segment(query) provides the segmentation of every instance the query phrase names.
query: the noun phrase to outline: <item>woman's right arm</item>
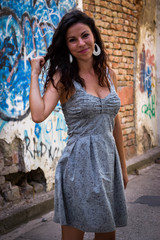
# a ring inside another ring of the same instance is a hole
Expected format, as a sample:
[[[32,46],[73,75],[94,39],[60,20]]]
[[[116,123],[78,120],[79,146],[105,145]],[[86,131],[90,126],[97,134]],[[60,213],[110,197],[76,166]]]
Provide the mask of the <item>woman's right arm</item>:
[[[41,97],[39,85],[38,80],[39,75],[41,72],[41,70],[45,63],[44,57],[38,57],[31,60],[31,65],[32,69],[31,74],[31,78],[30,93],[29,100],[31,113],[32,119],[35,122],[41,122],[45,120],[55,108],[60,98],[60,96],[56,88],[55,89],[50,81],[43,97]],[[59,79],[58,73],[54,78],[56,77],[58,79],[55,79],[57,83],[59,81],[58,77]]]

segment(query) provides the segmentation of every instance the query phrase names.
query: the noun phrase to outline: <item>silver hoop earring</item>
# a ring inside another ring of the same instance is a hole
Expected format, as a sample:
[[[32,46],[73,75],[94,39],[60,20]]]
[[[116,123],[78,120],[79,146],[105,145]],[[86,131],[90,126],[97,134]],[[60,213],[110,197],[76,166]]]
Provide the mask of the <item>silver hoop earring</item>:
[[[101,54],[101,50],[99,46],[97,46],[99,45],[95,43],[95,47],[93,53],[94,56],[99,56]]]
[[[71,64],[73,62],[73,58],[71,54],[69,54],[69,60]]]

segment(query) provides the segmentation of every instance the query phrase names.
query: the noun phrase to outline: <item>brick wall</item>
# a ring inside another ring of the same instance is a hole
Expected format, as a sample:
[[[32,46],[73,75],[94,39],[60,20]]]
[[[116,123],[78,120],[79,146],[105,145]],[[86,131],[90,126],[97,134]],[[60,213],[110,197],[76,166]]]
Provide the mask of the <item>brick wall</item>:
[[[143,5],[143,0],[83,0],[83,9],[87,14],[95,19],[96,25],[100,30],[102,38],[103,38],[107,52],[108,52],[109,58],[110,67],[114,70],[117,76],[118,84],[118,93],[121,100],[121,106],[120,113],[122,125],[125,152],[126,154],[126,159],[130,158],[136,154],[136,139],[135,134],[134,103],[134,50],[135,44],[137,37],[138,17]]]

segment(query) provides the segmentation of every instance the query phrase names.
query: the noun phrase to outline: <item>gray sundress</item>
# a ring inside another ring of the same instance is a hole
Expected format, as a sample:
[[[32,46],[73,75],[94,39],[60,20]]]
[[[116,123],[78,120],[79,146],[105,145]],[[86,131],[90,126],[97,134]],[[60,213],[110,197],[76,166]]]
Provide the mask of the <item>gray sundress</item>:
[[[72,226],[86,232],[110,232],[114,231],[116,227],[126,226],[127,222],[127,212],[122,177],[119,157],[113,135],[114,119],[118,112],[120,107],[120,100],[116,92],[112,82],[110,79],[110,93],[103,99],[92,95],[86,92],[85,90],[78,82],[74,81],[75,93],[65,104],[62,104],[62,108],[68,128],[68,142],[57,165],[55,176],[55,184],[54,221],[63,225],[67,225]]]

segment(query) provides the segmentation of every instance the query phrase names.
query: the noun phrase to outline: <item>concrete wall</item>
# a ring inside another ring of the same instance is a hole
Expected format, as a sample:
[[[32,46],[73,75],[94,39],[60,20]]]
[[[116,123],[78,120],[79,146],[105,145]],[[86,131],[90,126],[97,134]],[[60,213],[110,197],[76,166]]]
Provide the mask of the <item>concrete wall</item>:
[[[44,55],[53,35],[54,30],[64,13],[76,5],[76,1],[62,0],[64,1],[30,0],[31,1],[20,0],[4,1],[2,0],[0,4],[0,151],[1,180],[0,183],[4,183],[4,176],[20,171],[27,172],[40,168],[44,173],[46,180],[48,190],[53,189],[54,179],[54,172],[57,159],[59,158],[67,140],[67,129],[61,109],[59,104],[53,113],[42,123],[33,123],[31,119],[29,107],[30,73],[31,73],[30,58],[40,55]],[[17,138],[23,147],[14,149],[13,144]],[[42,93],[43,87],[43,83],[40,76],[40,87]],[[7,156],[5,148],[10,150]]]
[[[135,119],[136,133],[137,153],[141,154],[147,150],[157,145],[158,143],[157,138],[158,140],[157,129],[157,118],[158,120],[157,111],[157,90],[156,59],[158,55],[157,53],[156,38],[156,5],[156,0],[146,0],[144,3],[143,10],[139,19],[138,39],[136,46],[137,55],[136,72],[135,97]]]

